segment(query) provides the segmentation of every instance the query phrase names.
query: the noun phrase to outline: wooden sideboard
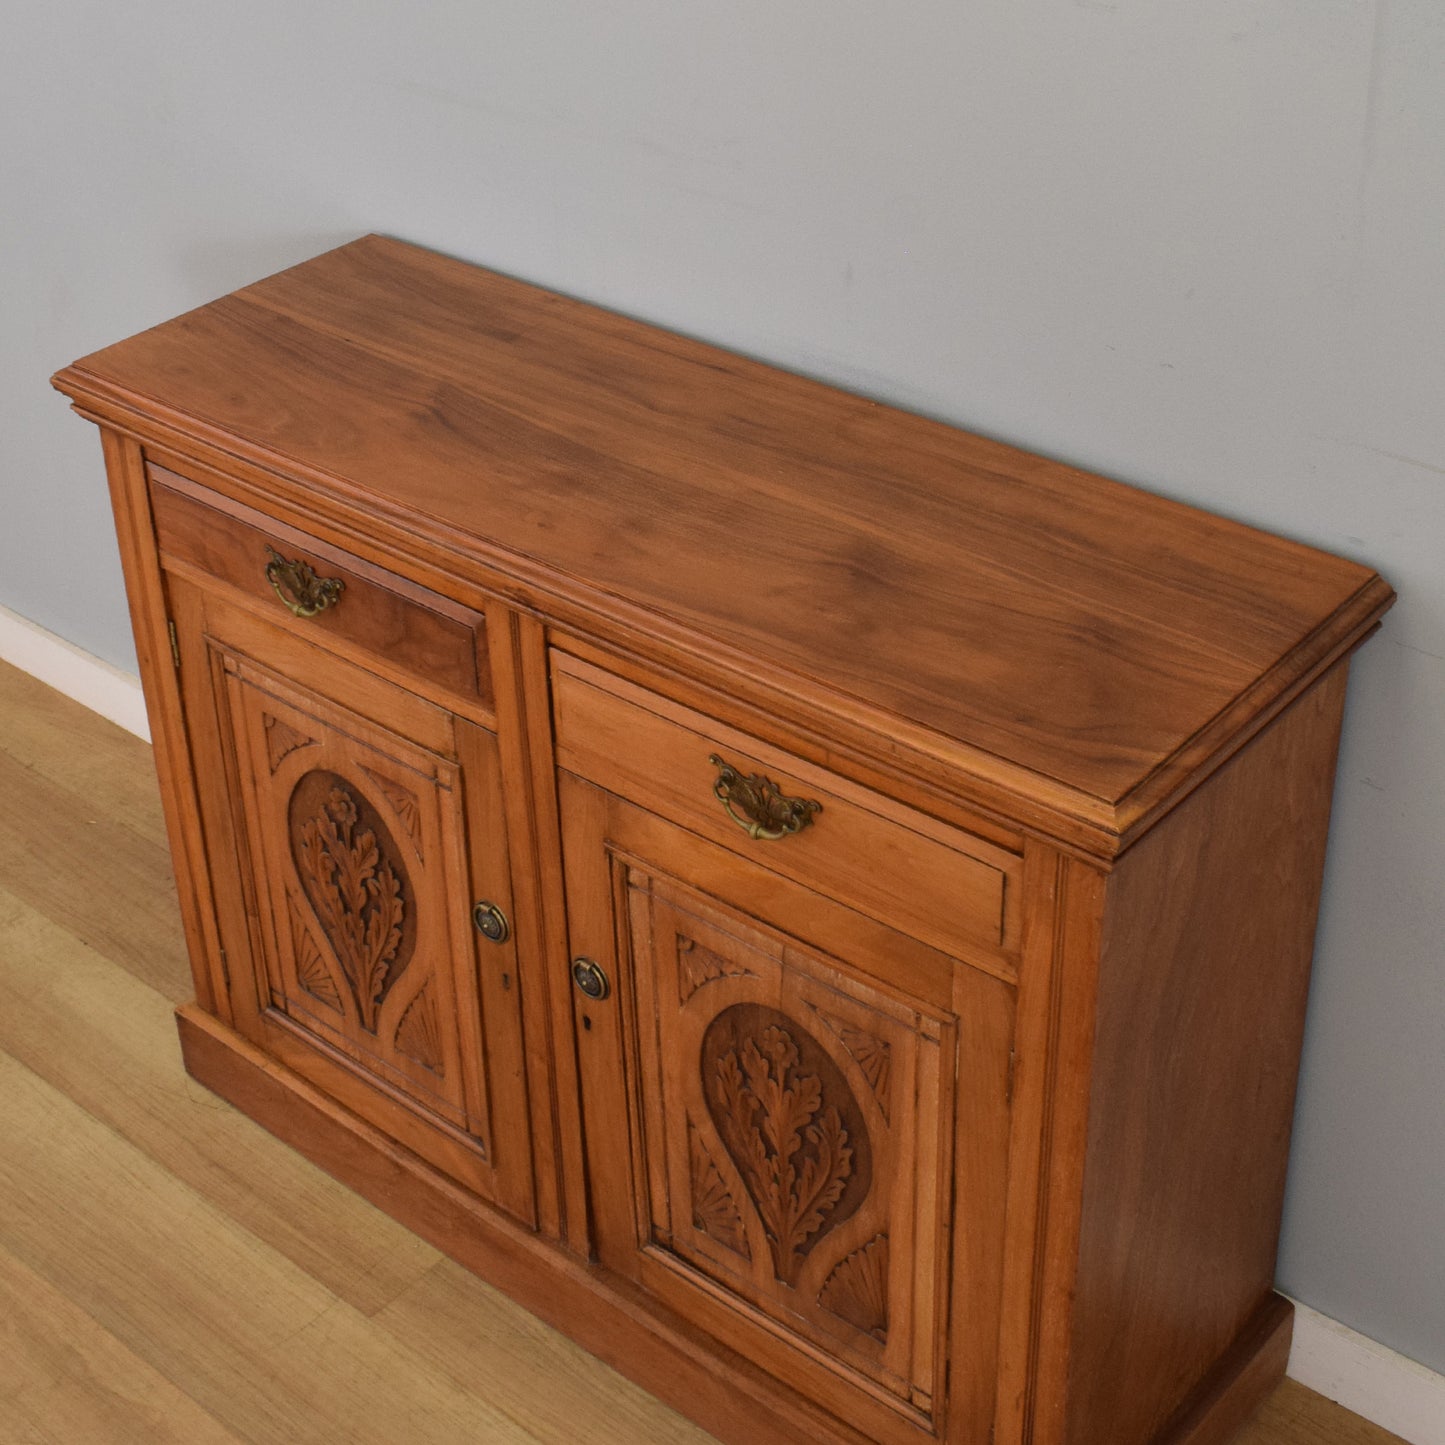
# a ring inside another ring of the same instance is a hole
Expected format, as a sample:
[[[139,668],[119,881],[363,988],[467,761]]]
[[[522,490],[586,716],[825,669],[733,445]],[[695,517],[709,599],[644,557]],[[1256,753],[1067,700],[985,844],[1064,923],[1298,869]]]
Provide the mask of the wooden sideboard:
[[[1283,1372],[1291,1313],[1271,1285],[1347,661],[1393,600],[1367,568],[397,242],[368,236],[75,363],[54,382],[101,431],[197,989],[179,1024],[190,1072],[349,1184],[724,1439],[756,1445],[1132,1445],[1226,1441]]]

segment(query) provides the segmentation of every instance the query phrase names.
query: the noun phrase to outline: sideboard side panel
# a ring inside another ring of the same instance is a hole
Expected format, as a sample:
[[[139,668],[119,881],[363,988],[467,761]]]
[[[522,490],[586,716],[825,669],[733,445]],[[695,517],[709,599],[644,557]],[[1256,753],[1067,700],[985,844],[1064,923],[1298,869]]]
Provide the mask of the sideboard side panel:
[[[1123,858],[1110,880],[1104,923],[1069,1380],[1067,1445],[1145,1445],[1185,1402],[1210,1390],[1206,1376],[1267,1303],[1272,1285],[1316,917],[1347,669],[1341,664]],[[1276,1381],[1261,1381],[1261,1399]]]

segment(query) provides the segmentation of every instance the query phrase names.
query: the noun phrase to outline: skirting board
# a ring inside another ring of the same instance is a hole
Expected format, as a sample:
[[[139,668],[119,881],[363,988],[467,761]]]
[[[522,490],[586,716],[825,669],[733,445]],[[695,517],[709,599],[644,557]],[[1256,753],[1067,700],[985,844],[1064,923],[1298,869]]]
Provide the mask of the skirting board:
[[[1445,1377],[1295,1301],[1294,1337],[1286,1374],[1298,1382],[1397,1435],[1412,1445],[1445,1445]]]
[[[146,710],[139,679],[86,652],[18,614],[0,606],[0,659],[13,665],[146,741],[150,739]]]
[[[1287,1373],[1302,1384],[1400,1436],[1411,1445],[1445,1445],[1445,1378],[1296,1301],[1293,1340]],[[0,607],[0,657],[145,740],[150,738],[139,680],[9,610]]]

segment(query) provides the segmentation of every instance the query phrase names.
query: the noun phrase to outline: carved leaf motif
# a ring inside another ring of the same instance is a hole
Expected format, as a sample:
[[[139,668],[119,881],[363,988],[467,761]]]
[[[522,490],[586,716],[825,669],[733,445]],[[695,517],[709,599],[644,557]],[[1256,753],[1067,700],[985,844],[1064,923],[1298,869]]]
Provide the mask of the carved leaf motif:
[[[693,993],[706,984],[722,977],[754,977],[750,970],[689,938],[679,934],[676,938],[679,992],[680,1002],[686,1003]]]
[[[708,1154],[695,1130],[689,1129],[693,1224],[721,1244],[746,1258],[751,1256],[741,1218],[737,1205],[714,1162]]]
[[[830,1312],[881,1342],[886,1342],[888,1326],[888,1300],[889,1244],[887,1234],[880,1234],[871,1241],[845,1257],[830,1274],[819,1295],[819,1303]]]
[[[301,748],[314,745],[314,740],[301,733],[284,721],[269,714],[263,714],[265,738],[270,769],[273,774],[289,754]]]
[[[440,1076],[444,1074],[443,1059],[439,1024],[429,982],[418,993],[408,1006],[397,1028],[395,1042],[397,1049],[408,1057]]]
[[[375,830],[361,822],[361,802],[337,775],[312,773],[302,780],[293,796],[293,808],[309,781],[317,778],[331,782],[319,807],[297,827],[293,818],[293,849],[302,882],[353,993],[363,1027],[375,1034],[379,1007],[400,968],[393,970],[402,948],[406,908],[400,879],[391,859],[383,853]]]
[[[853,1149],[837,1108],[823,1103],[822,1079],[799,1069],[799,1049],[788,1028],[768,1023],[757,1036],[718,1057],[712,1082],[714,1117],[724,1141],[745,1182],[767,1232],[777,1278],[785,1284],[794,1285],[811,1237],[820,1230],[838,1205],[853,1171]]]
[[[418,801],[415,795],[393,779],[363,766],[361,771],[373,782],[391,806],[413,843],[420,860],[422,856],[420,832],[420,813]]]
[[[838,1017],[819,1010],[815,1010],[838,1036],[859,1067],[877,1100],[885,1118],[890,1116],[891,1048],[889,1043],[868,1031],[850,1024]]]
[[[341,997],[335,981],[327,969],[310,931],[297,919],[293,917],[292,924],[298,982],[309,994],[338,1011],[344,1011]]]

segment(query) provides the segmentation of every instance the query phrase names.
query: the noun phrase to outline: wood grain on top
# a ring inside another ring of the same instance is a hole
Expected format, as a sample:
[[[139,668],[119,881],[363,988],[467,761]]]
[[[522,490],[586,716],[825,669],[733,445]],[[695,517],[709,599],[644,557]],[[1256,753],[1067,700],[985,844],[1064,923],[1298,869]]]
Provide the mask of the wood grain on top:
[[[1368,568],[392,240],[369,236],[84,359],[57,376],[56,385],[92,408],[163,413],[166,423],[267,465],[297,468],[392,517],[410,514],[444,530],[454,550],[527,559],[539,585],[627,600],[795,678],[824,687],[1112,809],[1191,750],[1226,751],[1295,686],[1361,638],[1393,596]]]

